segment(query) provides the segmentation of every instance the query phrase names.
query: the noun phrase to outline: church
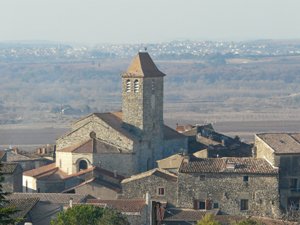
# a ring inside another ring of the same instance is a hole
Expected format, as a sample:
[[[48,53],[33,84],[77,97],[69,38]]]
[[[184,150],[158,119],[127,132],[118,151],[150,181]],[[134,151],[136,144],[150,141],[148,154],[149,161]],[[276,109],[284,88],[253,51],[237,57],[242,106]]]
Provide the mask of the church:
[[[147,52],[139,52],[134,58],[127,70],[121,75],[122,83],[122,110],[118,112],[94,113],[83,118],[72,124],[70,132],[59,138],[56,142],[56,166],[65,173],[69,175],[96,166],[126,176],[142,172],[156,167],[156,161],[176,153],[184,151],[187,147],[187,138],[164,124],[163,115],[163,98],[164,80],[165,74],[158,69]]]

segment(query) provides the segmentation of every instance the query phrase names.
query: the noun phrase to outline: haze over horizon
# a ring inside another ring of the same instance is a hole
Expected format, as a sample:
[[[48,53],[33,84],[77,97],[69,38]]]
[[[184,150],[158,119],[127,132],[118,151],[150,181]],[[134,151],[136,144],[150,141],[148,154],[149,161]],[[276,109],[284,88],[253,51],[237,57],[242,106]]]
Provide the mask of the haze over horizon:
[[[256,0],[251,1],[231,0],[224,1],[214,0],[192,0],[188,1],[176,0],[171,1],[147,0],[131,0],[123,1],[117,0],[105,1],[87,0],[89,1],[71,0],[60,1],[56,0],[30,0],[22,1],[12,0],[0,2],[0,41],[27,40],[46,40],[60,42],[68,42],[92,44],[103,43],[141,43],[162,42],[181,39],[200,40],[233,40],[276,39],[300,39],[300,28],[298,24],[300,17],[298,10],[300,6],[300,2],[295,0],[266,0],[262,1]]]

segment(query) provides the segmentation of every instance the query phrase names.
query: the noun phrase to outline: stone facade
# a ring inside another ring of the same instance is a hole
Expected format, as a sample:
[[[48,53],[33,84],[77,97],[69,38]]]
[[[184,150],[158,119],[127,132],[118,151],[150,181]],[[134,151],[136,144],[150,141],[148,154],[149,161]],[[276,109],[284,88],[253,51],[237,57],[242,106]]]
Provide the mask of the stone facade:
[[[204,202],[206,209],[219,209],[222,213],[232,215],[249,215],[273,217],[279,216],[278,178],[276,175],[270,176],[242,174],[213,174],[197,173],[193,174],[179,173],[178,182],[178,201],[177,205],[184,208],[192,208],[199,209],[200,202]],[[248,205],[248,209],[242,210],[241,205],[242,200],[246,200]],[[244,176],[247,176],[248,181],[243,181]]]
[[[122,181],[122,198],[128,198],[126,199],[137,198],[145,198],[147,192],[149,193],[153,200],[161,201],[166,202],[175,206],[177,197],[177,176],[166,171],[161,169],[155,169],[150,171],[131,177]]]
[[[2,183],[3,191],[6,192],[12,193],[13,192],[22,192],[22,174],[23,170],[22,170],[21,166],[16,163],[5,163],[1,164],[1,172],[3,175],[4,180]]]
[[[299,134],[295,134],[281,133],[273,134],[268,133],[264,134],[259,134],[255,135],[255,153],[257,158],[264,158],[270,162],[273,166],[279,168],[279,182],[280,200],[281,208],[285,210],[298,209],[300,204],[300,139]]]
[[[108,170],[114,171],[116,170],[123,175],[127,176],[148,170],[154,168],[157,160],[175,153],[184,151],[187,147],[187,138],[168,127],[163,124],[163,81],[165,74],[159,71],[147,52],[140,52],[133,60],[126,72],[122,76],[122,112],[108,113],[96,113],[88,116],[76,122],[72,126],[71,131],[57,140],[56,145],[56,166],[69,175],[80,171],[79,163],[84,161],[88,168],[95,166],[100,166]],[[102,144],[90,150],[84,149],[78,150],[75,146],[80,146],[92,138],[97,142],[102,142]]]

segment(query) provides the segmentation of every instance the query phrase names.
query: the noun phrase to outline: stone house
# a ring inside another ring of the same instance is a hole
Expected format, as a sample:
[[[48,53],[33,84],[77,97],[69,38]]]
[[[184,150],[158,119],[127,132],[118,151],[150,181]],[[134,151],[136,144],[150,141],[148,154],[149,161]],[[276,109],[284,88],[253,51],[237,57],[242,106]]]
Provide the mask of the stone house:
[[[93,197],[98,198],[105,200],[110,200],[119,198],[119,197],[122,192],[120,181],[124,178],[122,177],[121,179],[114,177],[117,175],[109,175],[105,177],[101,176],[99,176],[95,177],[95,176],[88,180],[79,184],[79,185],[75,186],[63,191],[63,193],[69,193],[84,194],[88,193],[89,195]]]
[[[76,173],[83,169],[98,165],[108,170],[112,171],[116,170],[123,175],[127,176],[148,170],[154,168],[156,160],[166,157],[175,153],[180,152],[187,148],[187,138],[164,124],[163,117],[163,81],[165,74],[158,70],[156,66],[147,52],[140,52],[133,60],[126,72],[122,74],[122,112],[95,113],[83,118],[72,124],[71,131],[58,139],[56,143],[56,166],[69,175]]]
[[[123,190],[122,198],[128,198],[126,199],[137,198],[145,198],[147,192],[150,195],[153,201],[166,202],[175,205],[177,196],[177,175],[176,175],[165,170],[157,168],[146,172],[131,176],[130,178],[125,179],[121,182],[122,186],[122,192]]]
[[[280,199],[281,207],[286,210],[299,209],[300,199],[300,133],[263,133],[255,135],[255,154],[257,158],[263,158],[269,162],[273,166],[279,169],[279,185]]]
[[[36,169],[24,172],[23,175],[23,192],[35,193],[36,192],[48,192],[52,193],[57,192],[71,192],[77,189],[81,193],[90,189],[94,192],[91,192],[98,197],[104,197],[109,191],[116,194],[117,187],[120,187],[120,182],[124,177],[115,173],[106,170],[102,168],[96,167],[92,167],[78,172],[70,175],[67,174],[58,167],[53,163],[46,166],[40,167]],[[88,186],[91,184],[96,184],[96,185]]]
[[[24,221],[23,221],[17,225],[22,225],[27,222],[30,222],[35,225],[45,225],[50,224],[50,221],[56,217],[58,213],[69,207],[70,207],[70,203],[73,204],[80,204],[84,203],[91,198],[89,195],[67,194],[53,193],[14,193],[6,197],[9,202],[9,206],[13,206],[17,208],[18,212],[12,216],[15,218],[24,218]]]
[[[233,138],[223,134],[219,133],[213,128],[212,124],[207,124],[205,125],[197,125],[193,126],[189,125],[185,126],[179,125],[178,124],[176,130],[181,133],[188,137],[188,152],[192,154],[193,153],[197,152],[198,156],[204,158],[229,157],[252,157],[252,145],[243,142],[237,137]]]
[[[178,193],[177,206],[183,208],[192,208],[202,210],[219,210],[221,214],[237,215],[246,216],[244,215],[275,217],[280,216],[278,184],[278,169],[275,168],[264,159],[246,158],[202,158],[187,157],[183,161],[179,170],[178,177]]]
[[[11,193],[14,192],[22,192],[22,173],[23,171],[21,167],[18,163],[2,162],[1,165],[0,169],[2,174],[3,174],[4,180],[2,183],[3,189],[3,191]]]

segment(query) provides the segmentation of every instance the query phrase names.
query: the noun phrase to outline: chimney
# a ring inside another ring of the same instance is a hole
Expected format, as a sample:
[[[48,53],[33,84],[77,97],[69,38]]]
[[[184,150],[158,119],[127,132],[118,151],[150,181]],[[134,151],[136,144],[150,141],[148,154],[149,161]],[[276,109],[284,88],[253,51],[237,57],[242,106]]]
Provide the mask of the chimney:
[[[189,155],[185,155],[183,159],[183,163],[187,163],[187,165],[190,161],[190,156]]]
[[[72,208],[73,206],[73,198],[71,197],[69,201],[69,207]]]

